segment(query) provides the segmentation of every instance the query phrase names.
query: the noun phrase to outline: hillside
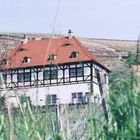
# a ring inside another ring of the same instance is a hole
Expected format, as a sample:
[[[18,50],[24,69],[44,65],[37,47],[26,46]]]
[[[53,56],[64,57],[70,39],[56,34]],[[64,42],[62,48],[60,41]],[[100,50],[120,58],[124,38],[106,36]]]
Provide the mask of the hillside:
[[[120,62],[121,58],[126,56],[128,52],[137,50],[136,49],[136,47],[137,41],[131,40],[120,40],[106,39],[88,38],[79,38],[81,41],[89,51],[97,57],[98,61],[99,61],[104,65],[110,69],[111,69],[117,64]],[[25,35],[29,37],[31,39],[35,39],[46,38],[52,36],[49,34],[38,34],[20,33],[1,33],[0,36],[0,48],[3,50],[8,50],[22,43],[24,40]]]
[[[136,47],[137,41],[131,40],[121,40],[105,39],[88,38],[82,38],[81,40],[86,47],[91,53],[95,54],[97,58],[102,64],[111,69],[120,62],[122,58],[127,56],[128,52],[132,52],[136,51]]]

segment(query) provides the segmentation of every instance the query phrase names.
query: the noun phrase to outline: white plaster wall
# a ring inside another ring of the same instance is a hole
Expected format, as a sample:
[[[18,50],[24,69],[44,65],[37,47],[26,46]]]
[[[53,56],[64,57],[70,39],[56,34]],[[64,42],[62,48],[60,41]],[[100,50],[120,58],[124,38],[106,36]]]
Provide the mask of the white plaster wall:
[[[88,86],[88,84],[76,84],[74,85],[69,85],[59,86],[47,87],[35,88],[29,89],[26,94],[26,95],[30,97],[33,104],[39,103],[37,104],[41,105],[45,105],[46,94],[47,95],[51,95],[56,94],[58,99],[61,104],[64,104],[71,103],[72,99],[72,95],[70,94],[77,92],[83,92],[83,97],[85,94],[85,92],[90,92]]]
[[[32,104],[37,105],[41,105],[39,106],[45,105],[46,94],[47,95],[51,95],[56,94],[60,104],[67,104],[72,102],[72,93],[78,92],[82,92],[84,97],[86,92],[90,92],[90,84],[84,83],[82,84],[67,85],[61,86],[45,87],[36,88],[32,88],[22,91],[24,90],[17,90],[16,93],[19,97],[21,95],[25,95],[29,97],[30,97]],[[10,102],[10,104],[15,105],[17,108],[18,101],[17,103],[17,99],[16,95],[15,98],[13,95],[15,95],[14,92],[15,91],[11,91],[8,98],[8,102]],[[94,88],[93,99],[94,102],[94,95],[97,94],[99,95],[100,93],[99,94],[99,89],[98,85],[94,84],[93,85]],[[13,96],[11,98],[10,95],[11,95]]]

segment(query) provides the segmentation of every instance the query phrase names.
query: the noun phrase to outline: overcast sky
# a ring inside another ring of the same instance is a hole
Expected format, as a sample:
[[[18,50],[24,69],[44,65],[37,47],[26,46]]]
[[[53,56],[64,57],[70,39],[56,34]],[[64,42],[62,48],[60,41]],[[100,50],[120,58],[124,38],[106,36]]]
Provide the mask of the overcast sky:
[[[73,31],[76,36],[88,37],[101,38],[127,39],[137,39],[138,35],[140,31],[140,0],[0,0],[0,32],[24,32],[47,33],[52,33],[52,27],[55,27],[55,32],[58,33],[66,34],[69,29]],[[54,25],[55,17],[57,17],[55,24]]]

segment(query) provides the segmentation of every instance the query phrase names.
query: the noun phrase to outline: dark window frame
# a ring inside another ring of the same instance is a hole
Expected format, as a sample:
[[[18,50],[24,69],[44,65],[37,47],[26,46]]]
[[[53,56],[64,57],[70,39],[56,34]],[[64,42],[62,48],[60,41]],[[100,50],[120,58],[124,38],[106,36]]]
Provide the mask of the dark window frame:
[[[56,69],[52,69],[51,72],[50,76],[51,80],[57,79],[58,75],[58,70]]]
[[[82,77],[84,74],[84,68],[82,67],[77,67],[77,73],[76,71],[77,77]]]
[[[47,99],[48,101],[47,100],[48,105],[56,105],[57,103],[57,95],[55,94],[50,94],[52,95],[47,95]]]
[[[75,92],[71,94],[72,100],[73,104],[74,103],[74,99],[78,100],[77,101],[77,103],[84,103],[84,99],[83,92]]]
[[[56,69],[46,70],[43,71],[43,79],[46,80],[53,80],[57,79],[58,75],[58,72],[57,67]],[[47,76],[45,76],[48,72],[48,79],[47,77],[46,79]]]
[[[76,77],[77,73],[76,75],[76,67],[72,68],[70,68],[69,71],[69,75],[71,78]]]
[[[47,70],[43,71],[43,79],[46,80],[50,80],[50,70]]]
[[[84,68],[82,67],[73,67],[75,68],[70,68],[69,70],[69,74],[70,78],[79,77],[83,77],[84,75]]]
[[[107,83],[107,74],[104,74],[104,83]]]
[[[2,74],[3,80],[5,84],[7,81],[7,74]]]
[[[17,81],[20,82],[30,82],[31,80],[31,73],[30,72],[26,72],[24,73],[18,73],[17,77]]]
[[[99,72],[99,71],[96,67],[95,70],[95,77],[97,77],[97,76]]]

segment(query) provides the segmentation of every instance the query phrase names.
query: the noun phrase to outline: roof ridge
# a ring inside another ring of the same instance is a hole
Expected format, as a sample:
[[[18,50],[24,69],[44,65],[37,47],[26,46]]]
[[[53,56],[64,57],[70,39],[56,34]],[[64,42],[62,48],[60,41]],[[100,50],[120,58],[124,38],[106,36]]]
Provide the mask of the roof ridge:
[[[92,54],[91,54],[87,51],[82,43],[75,37],[73,37],[77,43],[78,43],[80,47],[84,52],[90,59],[95,61],[99,63],[96,59],[96,57],[93,57]]]
[[[107,68],[102,64],[98,61],[97,62],[96,56],[93,56],[84,46],[76,37],[73,37],[77,43],[78,43],[80,47],[89,58],[95,62],[108,70],[110,69]]]

